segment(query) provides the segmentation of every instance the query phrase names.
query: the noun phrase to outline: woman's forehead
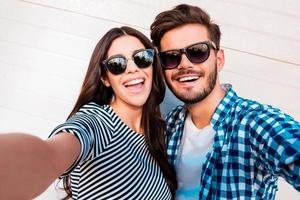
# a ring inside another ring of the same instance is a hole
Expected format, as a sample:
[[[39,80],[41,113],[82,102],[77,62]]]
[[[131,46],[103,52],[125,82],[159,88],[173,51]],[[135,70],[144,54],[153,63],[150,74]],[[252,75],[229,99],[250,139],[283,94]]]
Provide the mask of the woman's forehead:
[[[140,40],[136,37],[130,35],[126,35],[115,39],[112,43],[107,53],[108,57],[119,54],[121,54],[127,57],[127,56],[130,57],[134,51],[145,48],[145,47]]]

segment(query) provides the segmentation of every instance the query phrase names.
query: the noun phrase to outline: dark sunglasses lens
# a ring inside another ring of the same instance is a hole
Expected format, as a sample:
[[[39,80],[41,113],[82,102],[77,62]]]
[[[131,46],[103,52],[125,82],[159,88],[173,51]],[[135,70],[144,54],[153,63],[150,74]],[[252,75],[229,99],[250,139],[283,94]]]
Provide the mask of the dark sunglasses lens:
[[[111,73],[116,74],[120,74],[124,72],[126,68],[126,59],[122,57],[115,57],[117,58],[113,58],[109,59],[106,63],[106,66]]]
[[[167,51],[169,52],[164,52],[160,53],[160,58],[162,65],[164,69],[172,69],[176,67],[180,64],[181,58],[181,53],[176,51]]]
[[[146,68],[150,66],[152,64],[154,56],[154,51],[149,49],[147,50],[143,50],[136,53],[133,57],[135,64],[140,68]]]
[[[187,56],[191,62],[196,63],[201,63],[207,60],[208,59],[210,50],[208,45],[205,43],[200,43],[189,47],[186,49],[187,55]]]

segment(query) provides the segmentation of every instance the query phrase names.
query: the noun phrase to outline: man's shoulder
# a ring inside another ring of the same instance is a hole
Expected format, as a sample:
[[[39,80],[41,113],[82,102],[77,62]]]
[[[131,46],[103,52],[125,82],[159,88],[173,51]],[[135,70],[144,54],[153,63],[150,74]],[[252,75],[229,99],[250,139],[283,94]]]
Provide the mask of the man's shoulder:
[[[280,109],[271,105],[261,103],[257,101],[243,98],[239,97],[234,105],[231,110],[232,116],[241,120],[245,120],[257,123],[259,122],[264,123],[269,122],[284,122],[294,120],[291,116],[285,113]]]
[[[247,115],[253,113],[258,113],[264,111],[273,110],[277,111],[280,110],[269,105],[263,104],[255,100],[250,99],[242,97],[236,94],[235,90],[233,89],[231,85],[227,84],[225,84],[221,86],[226,90],[226,94],[225,96],[220,103],[220,104],[217,109],[216,112],[224,113],[228,114],[229,113],[236,115]]]

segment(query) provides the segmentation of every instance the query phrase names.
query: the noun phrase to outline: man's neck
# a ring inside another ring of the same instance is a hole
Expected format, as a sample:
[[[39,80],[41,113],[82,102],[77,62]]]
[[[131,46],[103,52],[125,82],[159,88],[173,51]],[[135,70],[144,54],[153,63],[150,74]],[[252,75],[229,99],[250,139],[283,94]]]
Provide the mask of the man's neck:
[[[196,127],[201,128],[202,128],[209,125],[212,117],[215,111],[215,110],[224,96],[225,96],[225,92],[220,84],[217,84],[210,94],[204,99],[201,101],[195,104],[191,104],[187,106],[189,112],[191,116],[192,120]]]

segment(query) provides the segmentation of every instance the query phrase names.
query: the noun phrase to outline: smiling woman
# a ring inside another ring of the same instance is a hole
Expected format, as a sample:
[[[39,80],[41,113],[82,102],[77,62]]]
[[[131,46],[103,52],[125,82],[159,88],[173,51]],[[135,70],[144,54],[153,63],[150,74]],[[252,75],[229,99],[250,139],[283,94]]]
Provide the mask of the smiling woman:
[[[108,58],[102,64],[108,69],[108,73],[102,79],[106,87],[110,87],[119,95],[115,95],[114,101],[110,104],[116,109],[119,108],[118,104],[122,104],[125,103],[137,107],[141,107],[146,101],[150,93],[152,82],[153,70],[151,66],[154,58],[154,49],[145,49],[144,45],[140,41],[140,40],[133,36],[125,36],[117,38],[113,41],[110,48],[108,52]],[[119,110],[120,115],[128,115],[124,110]],[[136,126],[140,127],[140,124],[132,124],[129,126]],[[123,54],[125,48],[127,51]]]
[[[94,51],[77,101],[66,122],[56,127],[47,140],[42,140],[31,135],[19,133],[0,134],[0,155],[1,159],[0,172],[0,199],[30,199],[43,192],[52,181],[60,176],[64,181],[64,187],[68,195],[66,198],[83,199],[173,199],[176,188],[176,177],[167,160],[164,133],[164,121],[161,116],[159,106],[163,99],[165,90],[161,69],[153,46],[149,40],[141,33],[134,29],[127,27],[110,29],[97,44]],[[150,128],[151,123],[156,125]],[[16,191],[15,188],[23,188]],[[31,184],[27,184],[29,179]]]

